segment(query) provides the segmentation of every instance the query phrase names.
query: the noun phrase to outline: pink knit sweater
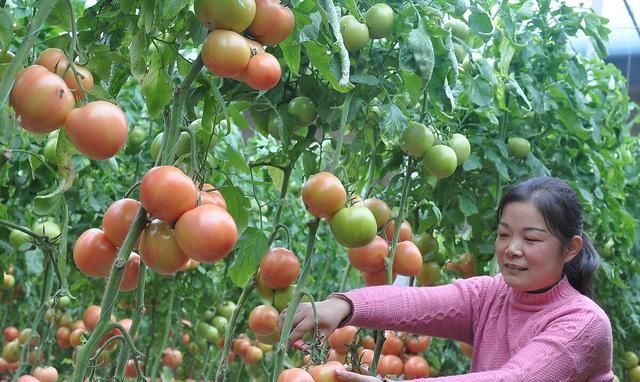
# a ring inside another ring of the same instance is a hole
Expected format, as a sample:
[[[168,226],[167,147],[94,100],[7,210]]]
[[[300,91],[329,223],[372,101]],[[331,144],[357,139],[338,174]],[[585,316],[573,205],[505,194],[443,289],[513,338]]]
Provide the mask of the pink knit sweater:
[[[345,324],[376,329],[387,329],[454,339],[473,344],[471,372],[465,375],[420,379],[413,382],[449,381],[468,382],[545,382],[612,381],[612,333],[610,323],[604,311],[588,297],[582,295],[564,279],[547,292],[535,294],[516,291],[504,283],[502,274],[493,277],[483,276],[460,280],[448,285],[433,287],[413,287],[383,286],[358,289],[339,295],[353,303],[353,313]]]

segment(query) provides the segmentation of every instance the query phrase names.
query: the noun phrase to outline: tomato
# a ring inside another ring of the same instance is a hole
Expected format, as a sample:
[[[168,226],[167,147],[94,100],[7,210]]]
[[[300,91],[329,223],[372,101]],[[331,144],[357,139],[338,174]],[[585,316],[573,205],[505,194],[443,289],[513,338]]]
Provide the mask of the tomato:
[[[131,253],[125,267],[124,273],[121,281],[119,289],[121,292],[125,292],[133,290],[137,288],[137,286],[140,270],[140,256],[135,253]]]
[[[287,111],[291,114],[297,117],[299,124],[305,126],[311,124],[315,120],[317,115],[315,103],[309,98],[305,96],[300,96],[294,98],[290,100],[287,107]]]
[[[299,260],[294,253],[285,248],[271,248],[264,256],[260,264],[260,271],[263,283],[269,288],[278,289],[285,288],[291,285],[297,278],[301,269]]]
[[[259,42],[245,37],[245,39],[250,48],[251,56],[254,56],[260,53],[264,53],[265,51],[263,45]]]
[[[466,41],[468,37],[469,33],[469,28],[466,23],[460,20],[452,18],[444,24],[445,28],[450,28],[453,36],[454,37],[461,40]]]
[[[215,327],[200,320],[196,326],[195,331],[196,329],[196,335],[203,338],[209,342],[214,342],[220,338],[218,329]]]
[[[441,266],[436,262],[427,262],[422,265],[421,271],[415,276],[420,285],[427,286],[434,286],[439,282],[440,278],[440,272]]]
[[[79,151],[91,159],[99,160],[111,158],[123,147],[127,140],[128,128],[126,117],[119,107],[107,101],[94,101],[73,110],[69,113],[65,121],[65,126],[70,140]]]
[[[17,250],[25,243],[33,242],[32,241],[32,237],[28,234],[16,229],[12,229],[10,232],[9,238],[9,242],[12,247]]]
[[[140,147],[145,140],[148,134],[147,129],[141,126],[137,126],[132,129],[128,132],[127,147],[129,149],[136,149]]]
[[[282,289],[276,290],[273,296],[273,304],[276,309],[280,311],[287,307],[292,300],[294,296],[296,284],[294,284]],[[306,302],[304,301],[309,301],[308,296],[304,295],[301,301]]]
[[[65,313],[58,318],[58,323],[57,321],[58,326],[65,326],[70,328],[73,323],[73,319],[69,313]],[[62,308],[62,304],[57,304]],[[67,298],[69,297],[65,296],[63,296]],[[60,301],[62,300],[61,298]]]
[[[84,67],[79,65],[74,65],[78,74],[79,84],[73,70],[66,65],[61,63],[58,67],[56,72],[64,81],[77,99],[81,99],[85,97],[83,92],[89,92],[93,89],[94,83],[93,77],[90,71]]]
[[[3,274],[3,278],[2,289],[12,289],[15,284],[15,279],[13,275],[4,273],[6,274]]]
[[[400,242],[407,241],[412,239],[413,235],[412,227],[408,221],[404,220],[400,227],[399,239],[397,240]],[[391,220],[386,226],[384,236],[388,241],[391,241],[393,237],[393,233],[395,228],[395,220]]]
[[[70,337],[71,331],[69,328],[65,327],[59,327],[56,332],[56,340],[58,344],[61,348],[67,348],[71,346],[69,341]]]
[[[354,337],[359,329],[355,326],[346,326],[336,329],[328,338],[328,343],[330,347],[334,349],[338,352],[343,354],[347,352],[349,349],[350,344],[354,343],[355,344],[359,341],[359,337]]]
[[[405,361],[403,370],[404,378],[408,380],[412,379],[425,378],[429,376],[429,366],[427,361],[423,357],[419,356],[411,356]]]
[[[369,244],[376,236],[377,230],[377,226],[375,218],[372,212],[367,208],[363,206],[345,207],[339,211],[331,218],[330,227],[336,241],[341,245],[348,248],[359,247]]]
[[[17,380],[17,382],[40,382],[40,380],[31,375],[21,375]]]
[[[39,235],[45,236],[54,241],[60,236],[61,232],[59,225],[54,222],[50,220],[46,220],[44,221],[39,221],[34,223],[31,228],[33,232]]]
[[[19,360],[20,350],[20,346],[17,340],[15,340],[5,344],[3,348],[2,356],[6,361],[10,363],[15,362]]]
[[[181,216],[176,223],[175,228],[175,239],[181,250],[190,257],[204,263],[211,263],[221,260],[229,254],[235,245],[238,236],[238,232],[236,224],[232,216],[224,209],[214,205],[205,204],[188,211]]]
[[[462,134],[454,133],[448,142],[449,146],[453,149],[456,154],[457,162],[457,166],[461,165],[467,160],[470,155],[470,144],[466,137]]]
[[[88,337],[88,333],[86,329],[82,328],[77,328],[79,329],[72,330],[69,336],[68,340],[69,344],[71,347],[75,347],[81,344],[83,335],[84,337],[85,335],[87,339]]]
[[[387,285],[387,279],[386,281],[387,272],[386,268],[380,269],[382,270],[371,272],[361,272],[363,278],[365,282],[365,285],[370,286],[383,285]],[[392,276],[392,281],[396,279],[397,274],[393,273]]]
[[[251,87],[257,90],[261,90],[266,91],[276,86],[280,80],[281,74],[281,69],[279,61],[274,56],[269,53],[264,52],[251,57],[243,73],[244,75],[244,81]]]
[[[524,138],[518,137],[509,137],[507,144],[508,151],[515,157],[519,159],[526,158],[530,150],[530,144],[528,140]]]
[[[19,334],[18,328],[11,326],[5,328],[3,332],[4,340],[6,342],[10,342],[17,338]]]
[[[393,267],[393,271],[405,276],[414,276],[418,274],[422,267],[422,256],[417,246],[412,241],[402,241],[397,244]]]
[[[197,203],[198,190],[192,180],[178,168],[173,166],[160,166],[152,168],[143,176],[140,187],[140,201],[144,209],[158,219],[169,222],[175,221],[184,213],[195,208]]]
[[[403,151],[407,154],[413,157],[422,157],[429,148],[433,146],[435,140],[435,136],[432,131],[423,124],[414,121],[410,121],[407,127],[403,132],[401,140],[401,146]]]
[[[101,312],[101,307],[96,305],[89,305],[85,310],[82,316],[82,320],[84,324],[88,330],[94,330],[100,318]]]
[[[640,381],[640,366],[636,366],[628,370],[628,373],[629,377],[632,382],[636,382]]]
[[[131,359],[130,358],[127,362],[125,370],[125,376],[129,378],[135,378],[139,375],[137,375],[137,370],[135,364],[135,360]],[[143,369],[144,371],[144,363],[141,361],[139,361],[139,365],[142,371]]]
[[[5,359],[0,357],[0,373],[4,373],[4,372],[8,371],[9,365],[9,364]],[[312,380],[311,380],[312,382],[314,381]]]
[[[182,131],[179,136],[176,145],[173,149],[175,149],[175,156],[179,158],[180,157],[191,152],[191,136],[187,131]],[[151,144],[150,148],[150,152],[152,159],[157,160],[161,147],[162,148],[164,133],[162,132],[155,136]],[[169,151],[171,148],[168,148]]]
[[[372,272],[382,270],[385,266],[385,260],[389,253],[389,246],[386,240],[377,235],[369,244],[361,247],[349,248],[348,255],[349,261],[354,268],[364,272]]]
[[[294,26],[294,16],[292,11],[288,7],[281,5],[279,0],[256,0],[256,13],[254,18],[248,28],[249,33],[257,40],[264,45],[270,46],[274,46],[280,43],[286,39],[292,31]]]
[[[245,0],[241,1],[231,0],[194,0],[194,9],[197,17],[209,30],[220,29],[231,30],[239,33],[244,31],[252,22],[256,14],[256,4],[255,0]]]
[[[312,376],[314,381],[319,382],[339,382],[343,380],[337,377],[334,372],[339,369],[342,370],[346,370],[345,366],[341,363],[336,361],[328,361],[327,363],[316,366],[310,371],[311,376]]]
[[[243,357],[244,364],[251,365],[258,363],[263,357],[263,352],[260,348],[256,346],[250,345],[247,349]]]
[[[230,348],[234,351],[233,352],[240,356],[243,356],[247,351],[247,350],[251,344],[251,343],[248,338],[238,338],[234,340]]]
[[[315,382],[312,376],[308,372],[303,369],[297,368],[287,369],[282,371],[279,376],[277,382]]]
[[[456,58],[458,62],[463,62],[466,57],[467,53],[467,48],[462,45],[458,43],[454,43],[453,45],[454,47],[454,51]]]
[[[255,333],[263,336],[271,334],[277,331],[277,325],[279,313],[273,306],[267,305],[259,305],[252,310],[249,316],[248,323],[249,328]]]
[[[467,278],[475,275],[476,260],[474,255],[469,253],[464,253],[466,254],[461,255],[459,259],[455,262],[447,263],[446,266],[447,269],[456,271],[462,273],[463,277]]]
[[[329,353],[327,357],[327,361],[337,361],[343,364],[346,363],[346,353],[336,351],[336,349],[330,349]]]
[[[201,53],[204,64],[212,73],[222,77],[234,76],[244,72],[249,63],[251,56],[251,50],[249,45],[244,37],[233,31],[221,30],[213,30],[207,37],[203,45]]]
[[[68,60],[65,53],[61,50],[57,48],[47,48],[40,54],[36,62],[37,65],[43,66],[52,73],[56,73],[59,67],[66,67],[68,64]]]
[[[387,354],[380,358],[377,371],[379,375],[383,377],[392,376],[400,376],[403,372],[404,364],[401,358],[394,354]]]
[[[320,172],[310,177],[304,185],[302,189],[302,198],[305,206],[310,213],[315,216],[321,218],[330,218],[339,210],[345,207],[346,199],[346,191],[340,180],[334,175],[328,172]]]
[[[226,331],[226,328],[228,324],[228,320],[226,317],[222,316],[215,316],[212,321],[213,326],[219,331],[223,333]]]
[[[623,364],[625,369],[629,369],[638,366],[638,361],[639,363],[638,357],[635,353],[630,351],[626,351],[623,355]]]
[[[159,274],[168,275],[174,274],[182,266],[189,260],[189,256],[182,251],[177,243],[175,232],[171,227],[172,223],[154,219],[145,229],[141,236],[139,248],[141,258],[148,267]]]
[[[131,198],[125,198],[116,201],[109,206],[104,215],[102,222],[104,234],[114,246],[121,247],[129,230],[130,229],[141,206],[141,203]]]
[[[385,334],[385,341],[382,347],[381,354],[386,354],[400,355],[404,347],[404,341],[398,336],[394,332],[388,331]]]
[[[47,133],[57,129],[64,123],[67,116],[75,106],[74,96],[61,78],[38,65],[31,65],[18,73],[10,95],[10,102],[22,127],[29,131],[36,133]]]
[[[473,348],[470,344],[458,341],[459,347],[460,345],[460,350],[462,354],[468,357],[471,357],[473,353]]]
[[[34,377],[41,382],[56,382],[58,378],[58,373],[57,369],[51,366],[37,366],[32,372]]]
[[[344,15],[340,21],[340,28],[346,49],[350,52],[355,52],[363,48],[369,41],[369,31],[366,24],[360,23],[353,15]]]
[[[430,253],[437,253],[439,248],[438,242],[431,233],[425,232],[416,236],[412,240],[418,247],[420,251],[424,256]]]
[[[365,19],[371,39],[377,39],[387,37],[393,31],[394,17],[393,9],[385,3],[378,3],[369,8],[365,14]]]
[[[71,331],[81,328],[86,330],[87,328],[83,321],[84,320],[75,320],[71,325]]]
[[[436,145],[428,149],[425,154],[423,163],[425,170],[432,174],[434,176],[441,179],[449,177],[454,173],[457,166],[457,159],[456,152],[451,147],[443,145]]]
[[[412,335],[405,341],[405,347],[407,352],[414,353],[421,353],[427,350],[430,344],[431,340],[431,336],[422,336]]]
[[[236,308],[236,304],[234,302],[230,301],[224,301],[224,302],[218,305],[217,308],[217,313],[228,319],[230,319],[232,315]]]
[[[168,348],[163,351],[162,356],[162,363],[166,366],[174,369],[179,367],[182,363],[183,357],[182,359],[182,354],[179,350],[175,349]]]
[[[108,276],[117,256],[117,249],[108,239],[102,230],[95,228],[91,228],[82,233],[75,243],[73,251],[73,258],[76,266],[83,274],[94,277],[102,278]]]
[[[370,335],[368,335],[364,337],[362,341],[362,346],[366,349],[374,349],[375,347],[375,342],[374,338]]]
[[[218,206],[226,210],[227,208],[226,202],[223,196],[220,191],[210,184],[204,183],[199,192],[200,196],[201,204],[209,204]]]

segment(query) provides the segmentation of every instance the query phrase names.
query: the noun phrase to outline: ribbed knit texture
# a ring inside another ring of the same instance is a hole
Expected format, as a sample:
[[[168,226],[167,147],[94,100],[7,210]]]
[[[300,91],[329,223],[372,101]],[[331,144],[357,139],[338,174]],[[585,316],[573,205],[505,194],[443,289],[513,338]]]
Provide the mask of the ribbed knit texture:
[[[504,283],[503,276],[499,274],[493,277],[483,276],[460,280],[448,285],[433,287],[412,287],[384,286],[364,288],[337,295],[351,301],[354,312],[345,324],[376,329],[385,329],[448,338],[473,344],[473,353],[470,373],[463,375],[412,380],[416,382],[456,381],[461,382],[551,382],[612,381],[612,333],[610,323],[605,313],[596,303],[573,288],[565,278],[547,292],[535,294],[516,291]]]

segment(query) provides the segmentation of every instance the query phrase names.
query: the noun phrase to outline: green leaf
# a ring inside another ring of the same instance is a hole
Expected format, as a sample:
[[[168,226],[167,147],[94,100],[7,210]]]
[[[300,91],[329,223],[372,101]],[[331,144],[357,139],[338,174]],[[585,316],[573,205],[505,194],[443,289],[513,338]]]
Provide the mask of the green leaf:
[[[43,272],[44,269],[43,264],[43,260],[44,254],[39,248],[35,248],[26,252],[24,258],[25,258],[26,268],[28,274],[34,276],[40,276]]]
[[[305,176],[308,177],[318,172],[318,167],[316,154],[308,150],[305,150],[302,157],[303,161],[303,167]]]
[[[227,204],[227,210],[233,217],[238,229],[238,234],[242,235],[243,231],[247,228],[248,222],[250,203],[240,189],[236,187],[227,179],[220,189],[221,192]]]
[[[492,89],[491,85],[488,81],[483,78],[478,78],[470,82],[469,96],[469,100],[479,106],[484,107],[489,106],[492,102],[494,98]]]
[[[70,13],[68,3],[64,0],[57,0],[56,4],[47,18],[46,24],[50,27],[54,27],[55,26],[60,28],[63,30],[67,30],[71,29],[70,21],[69,17]]]
[[[145,57],[147,46],[146,35],[142,29],[139,29],[134,32],[131,42],[129,46],[129,54],[131,69],[131,73],[137,81],[141,81],[144,76],[146,72],[146,66]]]
[[[463,170],[466,171],[470,171],[478,169],[482,169],[482,165],[479,157],[475,154],[471,154],[468,159],[464,162],[463,166]]]
[[[342,86],[339,84],[339,80],[333,70],[332,71],[331,62],[332,54],[328,54],[327,49],[324,45],[314,41],[305,41],[303,44],[312,65],[316,67],[321,74],[332,86],[336,90],[340,92],[345,93],[353,89],[354,85],[350,83],[346,86]]]
[[[444,45],[447,50],[447,58],[451,67],[451,86],[455,87],[459,74],[457,57],[455,53],[455,49],[452,40],[452,36],[451,29],[447,29],[447,35],[443,38]]]
[[[184,8],[188,8],[192,1],[190,0],[163,0],[158,4],[162,11],[162,18],[165,24],[166,24],[174,20],[178,15]]]
[[[493,27],[490,16],[483,9],[476,5],[476,6],[472,8],[472,13],[469,17],[469,27],[471,31],[477,34],[486,36],[490,35],[493,31]]]
[[[475,198],[470,195],[460,195],[458,198],[458,206],[460,210],[465,216],[469,216],[478,213],[478,207],[477,209]]]
[[[232,145],[227,144],[225,150],[226,158],[222,158],[227,160],[228,164],[246,173],[248,173],[250,170],[247,164],[247,161],[243,155],[238,151],[231,146]]]
[[[269,166],[268,169],[268,173],[272,180],[272,183],[276,190],[281,190],[283,182],[284,174],[284,173],[280,168]]]
[[[513,72],[509,77],[507,84],[508,88],[513,91],[526,103],[527,107],[527,111],[531,111],[532,110],[532,106],[527,96],[524,92],[515,78]]]
[[[503,38],[500,44],[499,52],[500,50],[499,70],[503,77],[508,77],[510,64],[513,58],[515,52],[515,48],[509,39]]]
[[[244,287],[251,277],[256,271],[264,255],[268,250],[268,240],[264,233],[258,229],[253,227],[248,227],[239,239],[237,243],[235,256],[233,262],[229,268],[229,276],[234,285],[240,288]]]
[[[380,80],[376,77],[372,75],[366,74],[355,74],[351,76],[350,77],[350,81],[353,83],[360,83],[372,86],[377,86],[380,84]]]
[[[432,75],[435,63],[435,59],[433,45],[429,37],[420,29],[413,29],[409,34],[406,40],[401,44],[400,51],[400,68],[406,71],[419,73],[423,79],[425,87],[428,84]]]
[[[12,14],[8,12],[5,8],[0,8],[0,37],[1,51],[5,53],[8,49],[9,45],[13,39],[13,19]]]
[[[383,107],[386,117],[382,123],[380,132],[383,142],[388,145],[395,145],[399,142],[402,132],[406,126],[408,119],[395,104],[392,104],[387,107]]]
[[[487,150],[485,153],[485,158],[494,163],[496,169],[501,177],[502,178],[510,182],[510,178],[507,166],[506,166],[501,157],[491,150]]]
[[[154,19],[155,17],[154,12],[154,8],[156,0],[142,0],[142,2],[140,14],[141,16],[138,21],[138,26],[145,31],[146,34],[150,34],[153,30],[154,26]]]
[[[291,33],[279,46],[283,54],[284,61],[291,72],[297,76],[299,74],[301,54],[301,46],[299,41],[298,41],[295,33]]]
[[[141,85],[141,91],[144,96],[149,114],[152,117],[156,117],[160,116],[166,105],[170,103],[173,97],[171,81],[164,68],[159,65],[152,65],[147,73],[143,77]]]

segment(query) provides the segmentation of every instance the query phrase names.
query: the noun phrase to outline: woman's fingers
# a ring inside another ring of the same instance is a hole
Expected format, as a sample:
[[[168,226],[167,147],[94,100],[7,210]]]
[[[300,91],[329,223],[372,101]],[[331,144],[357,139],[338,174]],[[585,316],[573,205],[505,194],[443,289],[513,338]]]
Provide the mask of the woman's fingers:
[[[335,373],[342,381],[351,382],[377,382],[381,381],[378,378],[369,376],[362,375],[344,370],[336,369]]]
[[[298,323],[293,325],[293,329],[290,334],[288,338],[288,342],[291,346],[296,340],[301,338],[306,332],[310,331],[313,327],[313,320],[303,319]]]

